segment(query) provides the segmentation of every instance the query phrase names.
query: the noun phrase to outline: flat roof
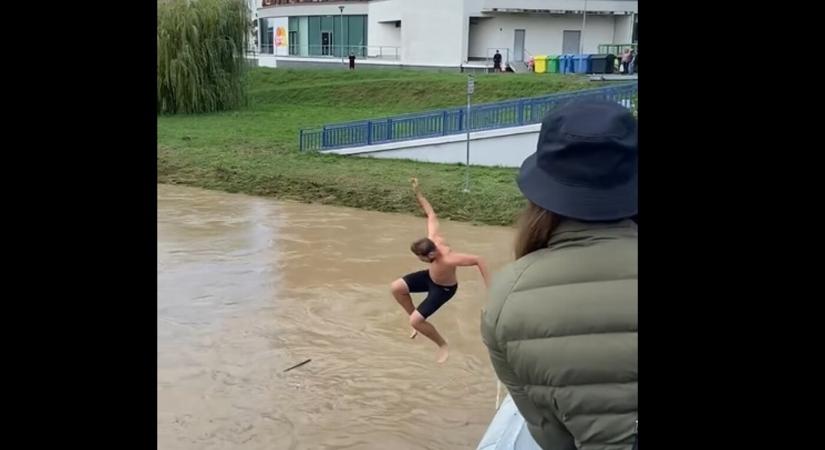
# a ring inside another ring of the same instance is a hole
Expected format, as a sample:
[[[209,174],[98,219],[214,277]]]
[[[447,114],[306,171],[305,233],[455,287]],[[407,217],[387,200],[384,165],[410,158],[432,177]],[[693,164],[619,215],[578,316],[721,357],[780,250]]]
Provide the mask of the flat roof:
[[[480,10],[484,13],[511,13],[554,14],[558,15],[567,14],[583,14],[585,10],[563,10],[541,9],[509,8],[483,8]],[[590,10],[586,11],[588,15],[621,15],[632,14],[632,11],[593,11]]]

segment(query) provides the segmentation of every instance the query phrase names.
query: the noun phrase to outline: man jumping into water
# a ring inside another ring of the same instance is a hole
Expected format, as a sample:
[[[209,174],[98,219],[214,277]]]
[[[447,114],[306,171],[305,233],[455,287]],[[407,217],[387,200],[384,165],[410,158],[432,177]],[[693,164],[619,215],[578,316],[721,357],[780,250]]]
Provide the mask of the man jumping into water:
[[[458,286],[456,272],[458,266],[477,266],[486,285],[490,283],[486,265],[482,258],[475,255],[455,253],[447,246],[439,232],[437,217],[432,207],[420,191],[417,178],[412,178],[412,185],[419,204],[427,215],[428,236],[414,242],[411,246],[411,251],[422,261],[430,264],[429,269],[409,274],[394,281],[391,285],[391,291],[396,300],[409,316],[409,321],[413,331],[409,338],[413,338],[420,332],[433,341],[438,347],[437,363],[442,363],[448,359],[448,345],[434,326],[425,320],[455,295]],[[410,292],[428,292],[427,297],[414,309]]]

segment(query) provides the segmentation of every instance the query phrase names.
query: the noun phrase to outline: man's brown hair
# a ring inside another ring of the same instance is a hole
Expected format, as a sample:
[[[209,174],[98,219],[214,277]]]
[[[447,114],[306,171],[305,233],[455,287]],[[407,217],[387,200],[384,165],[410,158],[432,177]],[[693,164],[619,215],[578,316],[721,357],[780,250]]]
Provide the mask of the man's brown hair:
[[[428,238],[422,238],[412,243],[410,249],[413,253],[419,256],[426,256],[430,253],[436,251],[436,246],[434,242]]]

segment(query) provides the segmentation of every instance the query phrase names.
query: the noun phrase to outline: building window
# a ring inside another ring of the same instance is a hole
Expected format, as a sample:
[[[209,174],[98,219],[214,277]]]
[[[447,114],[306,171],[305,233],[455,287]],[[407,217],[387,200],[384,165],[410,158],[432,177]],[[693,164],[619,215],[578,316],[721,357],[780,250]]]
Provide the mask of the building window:
[[[299,28],[299,17],[289,17],[288,22],[288,55],[300,55],[299,34],[298,32]]]
[[[294,30],[290,27],[290,31],[297,31],[299,40],[303,35],[306,42],[300,42],[300,51],[306,52],[310,56],[328,56],[341,57],[351,53],[360,57],[367,57],[367,15],[337,15],[333,16],[310,16],[305,20],[296,21],[298,28]],[[302,29],[305,23],[307,30]]]
[[[328,56],[331,54],[330,51],[333,40],[332,39],[332,32],[323,31],[321,34],[321,56]]]
[[[283,26],[284,18],[264,18],[259,20],[260,40],[260,54],[275,54],[284,55],[287,51],[289,55],[342,57],[351,53],[359,57],[367,57],[367,15],[328,15],[326,16],[291,16],[288,20],[288,26]],[[278,43],[281,36],[286,42],[286,48],[279,48]],[[276,35],[277,30],[283,30],[284,35]]]
[[[274,23],[270,20],[266,18],[259,19],[259,29],[261,34],[260,45],[260,53],[265,54],[274,54],[274,44],[273,40],[274,36]]]
[[[297,31],[290,31],[288,36],[289,50],[289,55],[297,55],[299,52],[298,39],[298,35]]]

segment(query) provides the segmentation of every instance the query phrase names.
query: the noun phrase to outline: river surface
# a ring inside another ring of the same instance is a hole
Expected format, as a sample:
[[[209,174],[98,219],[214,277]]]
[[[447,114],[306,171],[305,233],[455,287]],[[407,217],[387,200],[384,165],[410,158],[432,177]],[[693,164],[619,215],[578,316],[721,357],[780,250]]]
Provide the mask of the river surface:
[[[311,205],[176,186],[158,185],[158,374],[158,448],[162,450],[193,449],[475,449],[495,411],[495,377],[479,334],[480,311],[486,300],[482,280],[475,268],[459,268],[459,292],[430,319],[450,344],[450,359],[442,365],[435,363],[436,346],[422,335],[410,341],[407,317],[389,293],[389,284],[398,277],[425,267],[409,251],[410,242],[425,235],[425,218],[319,205]],[[441,221],[445,238],[456,251],[481,254],[494,272],[512,258],[512,229]],[[283,370],[307,359],[312,361],[287,373]],[[414,304],[422,300],[421,294],[413,294]]]

